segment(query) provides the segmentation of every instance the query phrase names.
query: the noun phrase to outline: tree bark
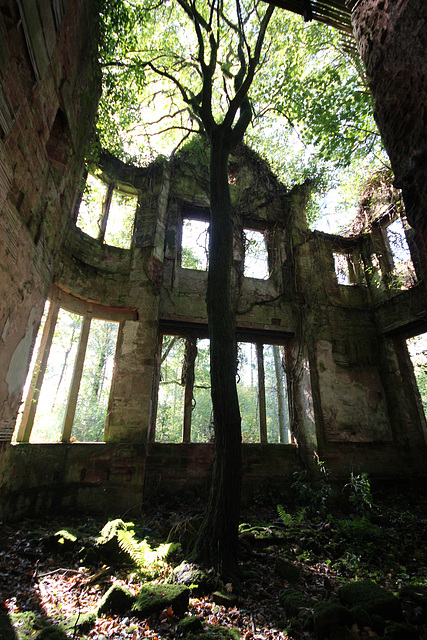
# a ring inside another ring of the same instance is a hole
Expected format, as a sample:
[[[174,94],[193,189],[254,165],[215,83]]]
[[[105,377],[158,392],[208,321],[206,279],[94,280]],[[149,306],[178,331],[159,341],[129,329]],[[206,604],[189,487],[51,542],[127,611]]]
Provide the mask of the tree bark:
[[[211,390],[214,416],[215,452],[211,489],[204,520],[195,544],[194,555],[195,559],[211,566],[230,579],[237,575],[238,565],[237,557],[239,516],[241,487],[241,422],[236,383],[237,349],[235,331],[235,311],[231,296],[231,272],[233,252],[233,226],[232,207],[228,182],[228,160],[230,149],[226,133],[219,127],[211,138],[210,195],[211,220],[209,265],[207,295],[207,312],[210,338]]]

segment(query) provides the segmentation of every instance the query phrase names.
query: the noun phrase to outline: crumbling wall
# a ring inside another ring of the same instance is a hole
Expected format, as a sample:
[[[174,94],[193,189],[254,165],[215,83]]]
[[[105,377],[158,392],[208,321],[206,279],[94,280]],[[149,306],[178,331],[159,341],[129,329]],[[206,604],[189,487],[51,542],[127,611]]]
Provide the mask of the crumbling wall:
[[[57,269],[67,220],[73,208],[76,189],[82,171],[85,146],[95,113],[99,84],[95,66],[96,40],[94,2],[68,1],[66,12],[56,11],[48,0],[22,1],[7,0],[1,3],[0,18],[0,291],[0,440],[9,441],[12,434],[34,339],[49,286]]]
[[[365,66],[369,83],[375,102],[375,117],[396,177],[395,185],[402,189],[409,223],[417,230],[417,242],[421,257],[424,273],[427,273],[426,229],[427,221],[427,117],[426,113],[427,95],[427,5],[424,0],[362,0],[354,5],[352,20],[359,51]]]

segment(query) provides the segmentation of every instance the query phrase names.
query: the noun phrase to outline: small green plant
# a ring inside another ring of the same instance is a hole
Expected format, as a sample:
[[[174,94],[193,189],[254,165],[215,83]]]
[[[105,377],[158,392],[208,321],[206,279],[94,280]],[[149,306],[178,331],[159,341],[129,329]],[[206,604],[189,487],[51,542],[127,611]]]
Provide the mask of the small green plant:
[[[351,473],[350,482],[344,487],[349,491],[348,500],[354,512],[359,513],[363,513],[372,508],[373,506],[373,500],[371,492],[371,488],[369,478],[367,473],[364,472],[358,475]]]

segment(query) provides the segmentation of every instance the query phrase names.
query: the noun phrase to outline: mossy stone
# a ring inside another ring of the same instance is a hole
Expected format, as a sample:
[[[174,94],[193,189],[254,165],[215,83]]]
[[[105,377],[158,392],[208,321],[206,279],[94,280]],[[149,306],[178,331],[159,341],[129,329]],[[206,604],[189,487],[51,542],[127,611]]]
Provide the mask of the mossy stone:
[[[51,625],[44,628],[35,636],[35,640],[68,640],[67,634],[61,626]]]
[[[300,576],[301,572],[300,568],[284,557],[278,556],[275,561],[275,571],[276,575],[289,582],[289,583],[293,583],[297,582]]]
[[[124,587],[118,584],[113,584],[108,590],[101,599],[97,609],[97,615],[99,616],[105,613],[110,612],[114,614],[123,614],[130,610],[136,598]]]
[[[343,586],[338,590],[338,596],[341,603],[348,606],[353,607],[358,605],[366,609],[369,614],[375,614],[379,615],[386,620],[401,621],[403,617],[401,604],[398,598],[375,583],[365,580],[366,581],[353,582]]]
[[[184,561],[174,569],[169,581],[173,583],[186,586],[192,589],[192,594],[204,594],[212,592],[216,582],[214,572],[204,570],[198,565],[189,563]]]
[[[73,632],[73,634],[75,629],[79,634],[84,634],[90,631],[95,625],[97,616],[94,612],[82,614],[76,614],[70,617],[62,626],[66,632]]]
[[[179,585],[170,585],[165,584],[161,585],[144,585],[141,589],[132,607],[132,612],[136,617],[145,618],[154,613],[160,612],[169,607],[172,607],[174,614],[178,617],[182,617],[188,607],[190,591],[187,587]]]
[[[314,607],[314,625],[319,638],[324,638],[330,636],[332,631],[337,628],[347,627],[351,627],[354,621],[354,618],[350,610],[337,602],[325,601],[320,601]]]
[[[300,608],[304,607],[306,603],[306,598],[303,593],[293,588],[290,588],[283,591],[280,595],[280,602],[285,610],[287,616],[291,618],[298,616]]]
[[[207,625],[207,628],[203,631],[199,633],[192,633],[186,636],[186,640],[241,640],[241,635],[239,631],[235,629],[231,629],[224,627],[216,627],[212,625]]]
[[[188,616],[179,621],[177,628],[177,634],[179,635],[186,636],[190,633],[199,633],[203,628],[201,619],[196,616]]]

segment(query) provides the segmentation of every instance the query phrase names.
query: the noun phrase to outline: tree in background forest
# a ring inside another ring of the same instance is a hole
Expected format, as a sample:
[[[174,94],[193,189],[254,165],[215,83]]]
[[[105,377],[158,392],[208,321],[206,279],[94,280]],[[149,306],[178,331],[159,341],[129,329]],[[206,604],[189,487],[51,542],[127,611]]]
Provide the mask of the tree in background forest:
[[[214,567],[229,577],[237,574],[237,541],[241,479],[241,423],[236,387],[235,307],[230,288],[233,230],[232,208],[228,182],[228,162],[230,154],[243,140],[248,127],[257,121],[279,127],[278,117],[292,127],[286,133],[286,153],[291,147],[290,141],[295,132],[306,135],[307,145],[317,140],[325,152],[329,149],[331,161],[342,165],[347,162],[350,150],[366,156],[376,143],[377,135],[370,114],[370,100],[365,88],[357,94],[352,87],[363,85],[354,72],[352,86],[346,67],[340,64],[338,51],[327,70],[320,72],[311,83],[306,76],[304,91],[300,78],[310,67],[310,60],[325,58],[326,39],[317,31],[304,57],[291,37],[282,19],[273,22],[273,7],[267,3],[245,0],[211,1],[182,0],[151,3],[137,0],[107,3],[102,15],[100,56],[104,75],[104,85],[98,126],[101,143],[123,158],[135,160],[142,154],[135,141],[140,133],[145,141],[156,132],[169,142],[169,152],[175,153],[183,140],[195,133],[209,142],[210,205],[211,217],[207,305],[211,350],[210,370],[215,432],[215,459],[211,491],[204,520],[194,547],[194,558]],[[327,114],[327,100],[334,103],[327,86],[334,83],[346,97],[333,111],[334,125],[325,131],[321,125]],[[303,177],[311,162],[304,158],[308,145],[288,170]],[[311,97],[311,88],[317,83],[323,102],[320,108]],[[342,149],[347,154],[342,159],[335,129],[343,123]],[[306,116],[311,115],[319,127],[307,123]],[[149,106],[158,109],[150,121]],[[358,119],[354,128],[350,121],[355,113]],[[280,158],[287,155],[283,149]],[[249,99],[251,89],[254,100]]]

